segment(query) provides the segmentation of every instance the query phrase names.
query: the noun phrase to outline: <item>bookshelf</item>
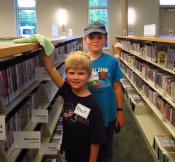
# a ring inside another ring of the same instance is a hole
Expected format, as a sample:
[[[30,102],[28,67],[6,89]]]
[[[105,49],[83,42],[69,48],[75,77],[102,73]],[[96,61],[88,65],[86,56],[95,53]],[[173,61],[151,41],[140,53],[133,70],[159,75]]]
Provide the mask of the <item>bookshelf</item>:
[[[20,162],[24,160],[32,162],[41,162],[44,156],[40,153],[39,149],[31,149],[15,148],[13,136],[13,132],[16,131],[20,132],[26,131],[28,132],[39,131],[41,135],[41,143],[49,143],[60,116],[63,103],[58,94],[58,89],[50,78],[42,65],[41,56],[43,52],[42,48],[36,43],[24,43],[16,44],[12,42],[4,42],[3,43],[1,39],[0,46],[0,112],[0,116],[5,116],[5,139],[0,139],[0,156],[1,162]],[[64,77],[64,60],[69,52],[77,50],[82,50],[83,46],[83,42],[82,37],[73,36],[75,37],[56,38],[58,39],[50,39],[55,46],[55,50],[52,56],[55,63],[55,66],[62,74]],[[44,123],[36,122],[35,123],[32,115],[35,110],[42,110],[40,111],[48,110],[48,122]]]
[[[175,56],[173,56],[175,47],[175,40],[171,39],[162,38],[146,37],[130,37],[116,36],[115,41],[113,52],[119,61],[124,75],[127,81],[135,91],[133,94],[137,93],[143,101],[147,106],[146,111],[142,108],[138,111],[143,113],[137,114],[132,108],[132,104],[137,105],[132,100],[132,94],[128,95],[129,90],[125,95],[130,97],[124,97],[131,107],[131,111],[137,124],[141,131],[150,149],[153,154],[155,159],[158,161],[152,146],[154,141],[155,136],[165,134],[170,135],[175,139],[175,126],[174,122],[175,118],[174,114],[175,110],[175,102],[174,98],[175,86],[174,87],[175,81],[175,60]],[[160,61],[159,53],[163,51],[164,55],[163,59],[163,65]]]

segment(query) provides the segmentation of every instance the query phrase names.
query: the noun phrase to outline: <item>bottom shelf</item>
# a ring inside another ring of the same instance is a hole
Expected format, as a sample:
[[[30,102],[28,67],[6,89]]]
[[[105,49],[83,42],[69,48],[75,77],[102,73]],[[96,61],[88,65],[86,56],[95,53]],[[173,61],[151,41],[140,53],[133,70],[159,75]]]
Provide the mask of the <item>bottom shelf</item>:
[[[134,114],[134,113],[128,104],[127,105],[127,106],[131,113],[141,133],[145,140],[150,151],[153,156],[154,160],[157,162],[159,162],[155,153],[152,146],[153,144],[153,140],[156,135],[165,134],[169,134],[169,133],[166,128],[162,125],[154,114],[151,109],[145,114],[138,115]],[[125,100],[127,104],[127,100],[125,98]]]
[[[152,146],[153,142],[153,137],[160,134],[168,134],[167,130],[165,130],[161,124],[157,121],[158,120],[154,118],[156,117],[152,116],[155,114],[151,113],[153,114],[139,115],[135,115],[136,118],[140,126],[143,131],[143,132],[147,139],[150,145]]]

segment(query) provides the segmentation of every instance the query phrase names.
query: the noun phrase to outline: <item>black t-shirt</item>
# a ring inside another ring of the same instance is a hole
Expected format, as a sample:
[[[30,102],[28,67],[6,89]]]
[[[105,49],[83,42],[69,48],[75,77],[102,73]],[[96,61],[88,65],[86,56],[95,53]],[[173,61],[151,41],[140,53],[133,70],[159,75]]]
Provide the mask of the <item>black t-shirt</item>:
[[[74,94],[69,84],[65,81],[62,87],[60,88],[59,93],[63,98],[64,99],[64,103],[62,115],[63,119],[63,148],[65,151],[67,160],[73,162],[89,162],[90,150],[90,144],[103,144],[105,141],[105,130],[98,104],[95,98],[92,94],[86,97],[80,97]],[[78,103],[87,107],[91,110],[90,111],[88,118],[86,119],[73,113],[75,108]]]

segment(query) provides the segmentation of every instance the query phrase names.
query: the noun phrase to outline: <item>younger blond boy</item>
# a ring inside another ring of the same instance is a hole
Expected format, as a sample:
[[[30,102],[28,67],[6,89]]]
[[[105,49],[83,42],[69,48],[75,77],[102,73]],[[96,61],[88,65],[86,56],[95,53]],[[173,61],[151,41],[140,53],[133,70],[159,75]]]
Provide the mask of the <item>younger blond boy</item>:
[[[101,143],[102,145],[105,141],[105,131],[100,111],[96,99],[86,87],[86,84],[89,79],[91,75],[90,59],[86,54],[80,51],[76,51],[69,54],[65,61],[66,77],[64,81],[60,74],[55,67],[50,57],[46,55],[43,56],[43,60],[45,68],[55,83],[59,88],[59,94],[64,98],[64,103],[62,115],[63,119],[63,136],[62,147],[65,152],[67,162],[96,162],[100,146]]]

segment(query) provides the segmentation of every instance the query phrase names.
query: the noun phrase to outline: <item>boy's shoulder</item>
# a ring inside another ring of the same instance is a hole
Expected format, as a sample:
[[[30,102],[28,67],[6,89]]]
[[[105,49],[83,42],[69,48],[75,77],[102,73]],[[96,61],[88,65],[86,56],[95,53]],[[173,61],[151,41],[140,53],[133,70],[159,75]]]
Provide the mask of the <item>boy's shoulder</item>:
[[[112,61],[112,60],[115,61],[116,61],[116,58],[111,54],[107,53],[103,53],[104,59],[108,59]]]
[[[91,93],[86,99],[86,104],[90,106],[92,109],[97,108],[99,106],[98,103],[98,102],[94,94]]]
[[[98,103],[96,98],[94,94],[92,92],[87,98],[88,101],[92,104],[97,104]]]

